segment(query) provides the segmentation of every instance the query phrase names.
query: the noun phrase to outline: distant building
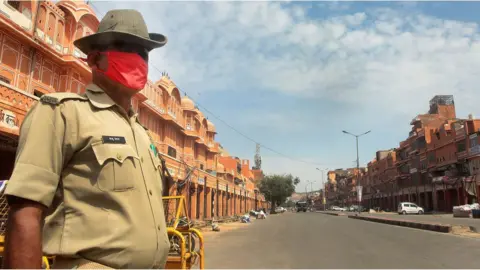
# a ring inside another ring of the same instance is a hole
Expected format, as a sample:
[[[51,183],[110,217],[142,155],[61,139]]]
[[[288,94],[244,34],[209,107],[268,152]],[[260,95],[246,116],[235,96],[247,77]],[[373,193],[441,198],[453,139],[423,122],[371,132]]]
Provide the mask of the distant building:
[[[438,95],[431,99],[429,113],[417,115],[410,123],[412,127],[406,139],[399,143],[399,148],[383,151],[378,151],[375,159],[368,164],[368,173],[361,177],[361,182],[365,187],[364,206],[394,210],[399,202],[413,202],[423,207],[428,211],[440,211],[451,212],[453,206],[480,201],[480,179],[478,175],[480,170],[480,121],[470,116],[466,119],[457,119],[454,100],[452,95]]]

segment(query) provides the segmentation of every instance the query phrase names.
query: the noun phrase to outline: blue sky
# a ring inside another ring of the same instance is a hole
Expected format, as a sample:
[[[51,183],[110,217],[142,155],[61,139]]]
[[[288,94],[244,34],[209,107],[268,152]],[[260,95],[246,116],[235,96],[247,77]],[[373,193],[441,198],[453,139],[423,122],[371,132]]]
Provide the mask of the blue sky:
[[[472,2],[216,2],[93,2],[101,17],[110,8],[134,8],[142,12],[151,32],[161,32],[169,37],[168,45],[151,53],[151,65],[168,72],[181,90],[219,117],[252,138],[290,157],[322,165],[293,161],[262,148],[263,168],[267,173],[291,173],[303,179],[297,190],[303,191],[307,180],[316,180],[315,189],[320,186],[321,174],[315,168],[335,168],[355,166],[355,139],[340,132],[345,129],[353,133],[372,132],[360,139],[360,164],[364,165],[374,158],[375,151],[397,147],[399,142],[408,136],[410,120],[418,114],[427,112],[429,99],[436,94],[454,94],[458,117],[464,118],[470,113],[479,116],[478,96],[480,61],[479,3]],[[205,111],[219,132],[217,139],[233,155],[253,160],[256,145],[232,130]],[[156,69],[150,67],[150,79],[157,80],[160,75]]]

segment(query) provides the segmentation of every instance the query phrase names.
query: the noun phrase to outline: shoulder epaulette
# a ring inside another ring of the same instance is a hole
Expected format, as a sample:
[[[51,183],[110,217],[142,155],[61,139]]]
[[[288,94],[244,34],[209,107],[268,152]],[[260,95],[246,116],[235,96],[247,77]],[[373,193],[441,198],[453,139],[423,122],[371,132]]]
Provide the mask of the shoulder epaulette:
[[[52,93],[43,95],[40,99],[41,102],[45,104],[56,105],[57,105],[67,100],[88,100],[88,98],[84,96],[75,93],[65,92],[62,92],[58,93]]]

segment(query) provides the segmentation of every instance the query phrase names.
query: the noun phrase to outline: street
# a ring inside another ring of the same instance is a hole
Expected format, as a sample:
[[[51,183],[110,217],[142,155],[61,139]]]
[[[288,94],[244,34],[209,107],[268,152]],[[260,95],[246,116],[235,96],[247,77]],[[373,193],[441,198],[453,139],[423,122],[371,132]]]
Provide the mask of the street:
[[[255,220],[253,224],[234,230],[210,237],[206,236],[206,268],[212,269],[227,268],[269,269],[276,268],[457,268],[478,268],[478,257],[480,246],[480,239],[476,239],[399,227],[351,219],[309,212],[307,213],[286,213],[281,215],[269,216],[267,220]]]

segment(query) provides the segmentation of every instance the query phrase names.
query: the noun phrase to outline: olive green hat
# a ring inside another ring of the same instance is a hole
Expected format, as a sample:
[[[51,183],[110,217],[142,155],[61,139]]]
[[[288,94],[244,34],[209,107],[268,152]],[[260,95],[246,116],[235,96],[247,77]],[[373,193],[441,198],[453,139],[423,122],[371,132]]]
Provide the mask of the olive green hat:
[[[111,10],[104,16],[99,25],[97,33],[84,37],[74,41],[74,45],[84,53],[87,54],[93,49],[91,47],[108,45],[113,43],[116,41],[121,41],[141,46],[145,48],[149,51],[164,46],[167,42],[167,37],[161,34],[153,33],[148,33],[147,27],[142,15],[138,11],[130,9],[120,9],[118,10]]]

